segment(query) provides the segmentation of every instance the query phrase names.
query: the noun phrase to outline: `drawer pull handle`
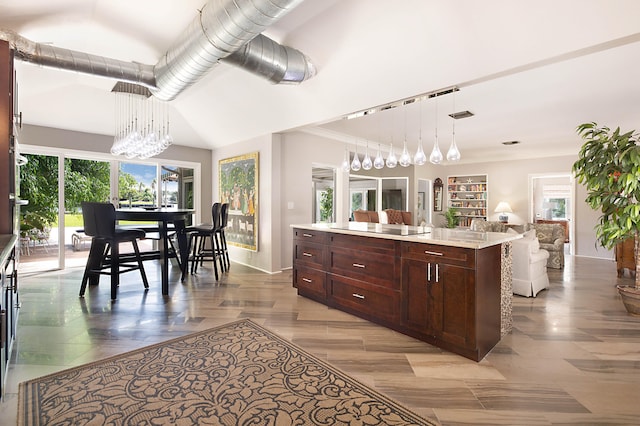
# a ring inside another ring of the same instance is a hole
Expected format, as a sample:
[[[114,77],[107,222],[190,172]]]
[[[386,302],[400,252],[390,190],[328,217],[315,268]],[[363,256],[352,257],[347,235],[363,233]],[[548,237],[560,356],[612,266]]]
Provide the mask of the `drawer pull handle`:
[[[303,237],[313,237],[313,234],[303,233],[303,235],[302,233]]]
[[[303,256],[309,257],[313,257],[313,255],[312,254],[307,252],[303,252]]]
[[[314,282],[310,279],[306,278],[302,278],[302,282],[303,281],[307,283],[311,283]]]
[[[365,296],[361,295],[362,294],[353,293],[352,296],[363,300],[365,299]]]
[[[364,270],[365,266],[366,265],[356,263],[351,264],[354,266],[352,267],[363,268]]]
[[[425,250],[424,253],[429,255],[442,256],[443,256],[443,253],[428,251]]]

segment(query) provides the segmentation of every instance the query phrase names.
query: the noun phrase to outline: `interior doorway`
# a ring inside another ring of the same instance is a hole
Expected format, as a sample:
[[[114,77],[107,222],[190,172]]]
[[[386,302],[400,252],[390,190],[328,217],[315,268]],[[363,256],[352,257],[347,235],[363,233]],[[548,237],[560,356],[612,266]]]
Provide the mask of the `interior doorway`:
[[[548,173],[544,174],[530,175],[529,182],[529,222],[555,223],[559,223],[565,227],[565,250],[566,254],[573,254],[575,251],[575,228],[574,224],[575,194],[575,181],[572,174],[568,173]]]

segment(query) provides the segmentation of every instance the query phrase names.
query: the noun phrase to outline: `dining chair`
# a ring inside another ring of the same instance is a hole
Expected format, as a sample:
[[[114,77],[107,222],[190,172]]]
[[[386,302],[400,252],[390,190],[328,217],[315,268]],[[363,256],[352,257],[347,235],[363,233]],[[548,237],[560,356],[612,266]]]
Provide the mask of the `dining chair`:
[[[199,265],[203,265],[205,260],[212,260],[215,277],[216,281],[220,279],[216,262],[217,260],[220,264],[220,269],[224,272],[223,260],[219,255],[220,251],[218,242],[215,231],[220,225],[221,213],[220,215],[221,204],[217,202],[212,205],[211,216],[212,222],[189,227],[185,230],[189,236],[189,260],[191,263],[190,274],[195,274]]]
[[[120,274],[136,270],[140,271],[145,290],[149,288],[147,277],[144,268],[137,241],[145,237],[144,230],[132,228],[119,228],[116,224],[116,214],[115,207],[110,203],[88,202],[81,202],[85,234],[92,237],[90,250],[80,289],[80,297],[83,297],[90,278],[93,284],[97,284],[101,275],[111,275],[111,299],[116,300]],[[124,242],[130,242],[133,247],[134,253],[120,253],[120,244]]]

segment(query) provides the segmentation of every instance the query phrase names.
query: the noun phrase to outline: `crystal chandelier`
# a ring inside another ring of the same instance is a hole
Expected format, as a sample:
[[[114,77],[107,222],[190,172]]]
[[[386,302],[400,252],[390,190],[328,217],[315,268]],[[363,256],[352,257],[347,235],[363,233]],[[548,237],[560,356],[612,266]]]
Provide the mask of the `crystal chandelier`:
[[[114,140],[111,150],[112,155],[124,155],[128,158],[138,158],[143,159],[152,157],[161,153],[174,142],[169,130],[169,116],[167,104],[153,97],[146,87],[130,83],[118,82],[112,90],[115,94],[115,125]]]

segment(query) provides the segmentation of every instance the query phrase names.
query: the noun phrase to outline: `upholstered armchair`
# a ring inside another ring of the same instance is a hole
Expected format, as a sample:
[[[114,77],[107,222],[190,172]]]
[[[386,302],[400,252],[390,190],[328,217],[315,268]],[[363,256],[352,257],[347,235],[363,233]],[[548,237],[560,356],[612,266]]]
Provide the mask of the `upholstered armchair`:
[[[519,295],[529,297],[535,297],[539,291],[549,287],[549,281],[547,273],[547,260],[549,257],[549,251],[540,248],[540,243],[533,233],[529,234],[525,233],[523,238],[512,241],[512,259],[513,265],[512,272],[513,293]]]
[[[549,257],[547,261],[547,266],[556,269],[564,269],[564,252],[565,232],[563,226],[559,224],[537,223],[529,223],[525,225],[525,231],[535,229],[537,237],[539,241],[541,249],[546,249],[549,253]]]
[[[506,232],[507,228],[505,224],[500,222],[488,221],[482,219],[476,218],[471,220],[470,229],[471,231],[484,232]]]

